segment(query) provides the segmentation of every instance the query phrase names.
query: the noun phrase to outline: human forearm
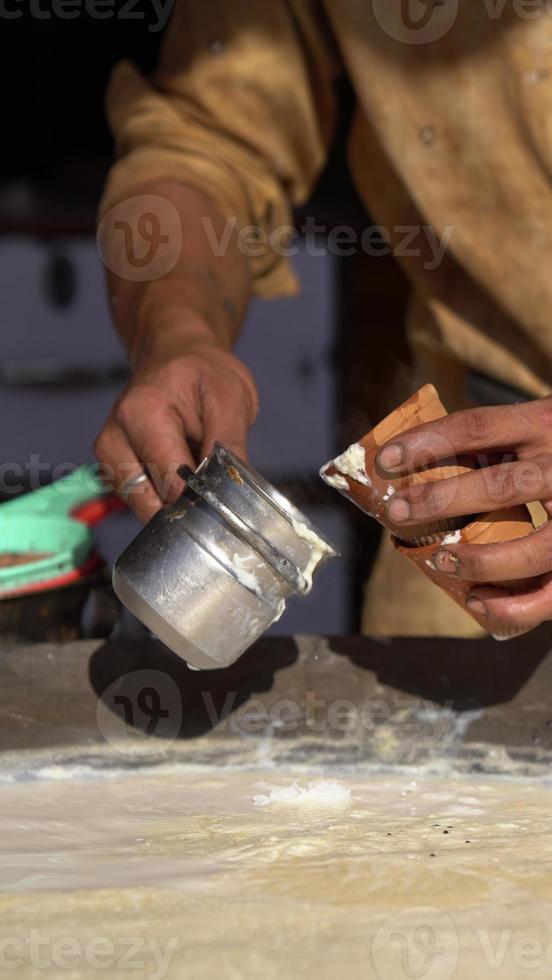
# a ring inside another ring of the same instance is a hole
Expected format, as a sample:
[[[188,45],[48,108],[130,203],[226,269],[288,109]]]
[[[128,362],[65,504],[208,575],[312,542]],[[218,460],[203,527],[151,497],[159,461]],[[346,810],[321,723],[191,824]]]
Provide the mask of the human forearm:
[[[179,183],[158,183],[141,189],[141,194],[131,199],[121,216],[120,205],[111,230],[107,222],[107,242],[101,241],[110,271],[108,281],[116,327],[128,351],[133,378],[116,401],[94,448],[111,485],[123,495],[127,480],[145,471],[149,478],[127,500],[140,519],[146,520],[164,503],[176,499],[183,486],[176,473],[182,462],[192,466],[210,451],[216,439],[242,456],[246,456],[246,436],[257,410],[257,392],[250,372],[230,351],[243,319],[251,286],[247,259],[239,252],[235,235],[223,236],[224,222],[201,193]],[[151,249],[151,261],[138,265],[140,282],[129,274],[128,245],[120,231],[136,228],[141,206],[151,225],[154,203],[159,198],[166,203],[160,207],[165,219],[157,230],[169,243],[165,251]],[[225,248],[213,249],[212,241],[224,242]],[[177,248],[171,255],[169,247],[176,242]]]
[[[225,222],[208,199],[195,188],[172,181],[158,181],[141,188],[126,204],[123,219],[134,230],[143,211],[150,213],[152,201],[159,200],[158,216],[159,231],[168,241],[167,249],[152,249],[152,260],[140,272],[144,281],[132,281],[123,273],[127,265],[126,241],[121,232],[121,205],[117,209],[117,228],[105,224],[108,240],[101,243],[109,259],[108,285],[116,327],[125,345],[133,368],[154,356],[175,354],[198,343],[213,342],[226,351],[231,348],[240,330],[250,294],[251,284],[247,259],[238,248],[236,229],[225,235]],[[212,247],[214,242],[221,243],[219,248]],[[168,264],[170,270],[160,276]]]

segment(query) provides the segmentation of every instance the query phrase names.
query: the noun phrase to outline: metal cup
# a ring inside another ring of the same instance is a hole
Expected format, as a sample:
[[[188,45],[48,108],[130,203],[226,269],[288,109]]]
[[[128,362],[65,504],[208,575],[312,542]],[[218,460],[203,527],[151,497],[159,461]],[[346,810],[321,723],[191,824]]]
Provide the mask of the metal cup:
[[[187,486],[178,501],[157,513],[117,561],[113,574],[114,590],[124,605],[175,653],[199,670],[230,665],[282,615],[288,597],[309,592],[314,572],[337,552],[310,523],[307,518],[261,476],[218,443],[195,472],[184,466],[179,471]]]

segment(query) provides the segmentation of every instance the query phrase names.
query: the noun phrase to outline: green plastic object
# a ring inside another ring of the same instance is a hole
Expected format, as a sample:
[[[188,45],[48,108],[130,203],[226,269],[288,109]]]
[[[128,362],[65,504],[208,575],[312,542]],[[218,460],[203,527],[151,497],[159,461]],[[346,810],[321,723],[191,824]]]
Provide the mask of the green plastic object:
[[[26,587],[48,582],[67,575],[86,562],[93,545],[93,532],[85,525],[68,516],[77,507],[109,492],[98,476],[95,467],[84,466],[52,484],[0,505],[0,566],[3,554],[42,554],[47,557],[23,564],[0,567],[0,596],[24,591]]]
[[[87,560],[93,544],[93,534],[87,526],[68,518],[50,518],[31,514],[27,516],[0,517],[0,563],[3,554],[10,553],[19,554],[30,553],[46,555],[46,557],[23,564],[0,567],[0,594],[24,591],[26,587],[54,580],[68,574]]]
[[[65,517],[80,505],[104,495],[109,491],[98,475],[96,465],[79,467],[71,473],[47,486],[15,498],[0,505],[0,516],[14,516],[18,514],[29,514]]]

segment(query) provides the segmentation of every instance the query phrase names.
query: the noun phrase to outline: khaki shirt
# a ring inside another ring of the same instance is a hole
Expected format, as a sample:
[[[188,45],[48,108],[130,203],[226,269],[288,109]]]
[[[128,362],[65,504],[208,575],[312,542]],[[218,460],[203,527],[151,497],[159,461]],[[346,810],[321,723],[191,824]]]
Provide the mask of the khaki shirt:
[[[415,291],[409,334],[429,377],[440,366],[461,365],[484,372],[536,396],[548,394],[552,381],[552,24],[550,5],[505,0],[400,0],[176,0],[157,72],[147,80],[127,61],[115,67],[107,98],[108,114],[116,139],[118,159],[110,173],[102,205],[103,212],[147,181],[168,177],[192,184],[211,197],[223,214],[269,233],[291,223],[291,206],[305,202],[325,161],[336,125],[335,79],[347,71],[358,98],[347,148],[352,174],[372,219],[385,228]],[[288,258],[269,249],[251,259],[255,292],[266,297],[291,295],[298,287]],[[428,232],[447,249],[439,263]]]

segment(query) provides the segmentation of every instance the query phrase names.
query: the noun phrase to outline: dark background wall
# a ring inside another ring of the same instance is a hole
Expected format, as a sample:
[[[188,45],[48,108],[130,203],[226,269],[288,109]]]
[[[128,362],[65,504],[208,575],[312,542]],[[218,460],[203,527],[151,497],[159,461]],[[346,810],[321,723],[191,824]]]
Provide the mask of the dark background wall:
[[[88,16],[85,11],[75,20],[67,21],[54,17],[41,20],[32,15],[28,3],[11,5],[22,16],[15,20],[0,19],[0,65],[2,134],[3,150],[0,159],[0,178],[3,184],[2,210],[13,210],[17,202],[6,195],[6,187],[27,179],[42,202],[65,212],[71,206],[92,212],[100,190],[111,151],[111,142],[103,111],[103,95],[112,66],[123,57],[130,57],[146,71],[155,66],[161,34],[149,31],[147,21],[120,20],[115,17],[101,22]]]

